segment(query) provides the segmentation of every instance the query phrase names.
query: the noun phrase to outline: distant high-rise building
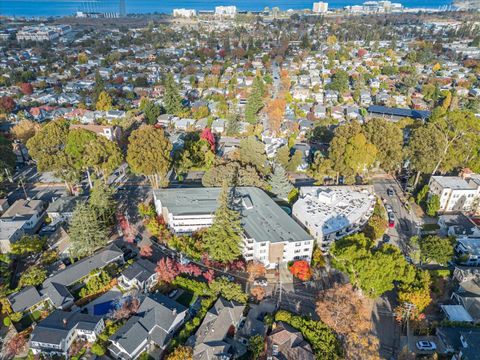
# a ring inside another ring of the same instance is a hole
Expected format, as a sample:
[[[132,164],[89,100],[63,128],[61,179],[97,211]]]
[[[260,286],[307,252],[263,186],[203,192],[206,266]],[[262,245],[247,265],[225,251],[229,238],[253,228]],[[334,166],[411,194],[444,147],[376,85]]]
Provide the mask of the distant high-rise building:
[[[173,9],[173,16],[176,17],[187,17],[185,18],[195,17],[196,15],[196,10],[192,9],[189,9],[181,8],[179,9]]]
[[[237,10],[236,6],[216,6],[215,9],[215,15],[220,16],[229,17],[233,17],[236,15],[237,11]]]
[[[328,10],[328,3],[324,2],[317,2],[313,3],[313,12],[316,13],[326,13]]]
[[[126,7],[125,0],[119,0],[119,16],[122,17],[126,16]]]

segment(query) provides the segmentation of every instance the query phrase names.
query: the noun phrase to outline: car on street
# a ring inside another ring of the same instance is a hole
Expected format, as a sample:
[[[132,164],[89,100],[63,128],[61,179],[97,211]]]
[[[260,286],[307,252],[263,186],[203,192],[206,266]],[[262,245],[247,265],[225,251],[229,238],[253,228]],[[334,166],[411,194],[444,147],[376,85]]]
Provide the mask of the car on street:
[[[384,243],[386,243],[390,242],[391,238],[388,234],[384,234],[382,239]]]
[[[389,212],[388,215],[388,224],[390,228],[394,228],[395,226],[395,220],[394,216],[392,212]]]
[[[417,349],[421,351],[432,351],[436,350],[436,345],[434,342],[430,341],[418,341],[416,344]]]
[[[175,289],[171,291],[168,295],[169,298],[173,298],[178,292],[178,289]]]
[[[387,204],[386,203],[385,208],[388,214],[389,213],[393,213],[393,209],[391,205]]]
[[[254,285],[257,286],[261,286],[265,287],[268,286],[268,282],[266,278],[258,278],[254,280]]]
[[[387,195],[391,197],[392,196],[394,195],[394,190],[392,188],[388,188],[387,191]]]

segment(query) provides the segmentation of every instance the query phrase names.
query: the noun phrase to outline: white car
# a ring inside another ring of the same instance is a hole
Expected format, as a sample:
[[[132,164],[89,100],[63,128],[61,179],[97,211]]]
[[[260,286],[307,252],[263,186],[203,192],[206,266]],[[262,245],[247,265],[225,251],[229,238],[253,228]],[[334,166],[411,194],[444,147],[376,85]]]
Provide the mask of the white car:
[[[261,286],[265,287],[268,286],[268,282],[267,279],[263,278],[258,278],[254,280],[254,285],[257,286]]]
[[[434,342],[430,341],[418,341],[416,344],[417,349],[423,351],[432,351],[436,350],[436,345]]]

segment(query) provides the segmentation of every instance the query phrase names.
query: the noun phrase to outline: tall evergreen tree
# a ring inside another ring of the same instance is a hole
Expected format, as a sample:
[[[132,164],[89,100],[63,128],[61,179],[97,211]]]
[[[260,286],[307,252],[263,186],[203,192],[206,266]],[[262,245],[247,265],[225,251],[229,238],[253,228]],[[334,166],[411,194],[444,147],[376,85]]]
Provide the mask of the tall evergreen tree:
[[[167,113],[176,115],[180,113],[183,109],[182,102],[182,98],[180,95],[173,76],[169,73],[167,76],[165,83],[165,95],[163,100],[165,109],[166,109]]]
[[[91,192],[89,200],[89,204],[95,209],[97,215],[102,222],[107,226],[112,225],[114,218],[115,211],[116,207],[116,202],[113,197],[114,193],[113,189],[102,181],[98,180],[95,182]]]
[[[204,233],[203,238],[204,247],[207,251],[210,257],[214,260],[226,263],[237,259],[241,254],[241,250],[240,246],[242,230],[240,220],[240,213],[232,208],[232,197],[231,192],[234,191],[234,188],[229,189],[227,183],[224,181],[218,200],[219,206],[216,210],[212,226]]]
[[[269,185],[271,186],[271,190],[274,194],[283,199],[287,199],[289,194],[293,188],[293,186],[289,180],[286,173],[285,169],[279,164],[275,164],[274,169],[269,181]]]
[[[265,94],[265,86],[263,80],[258,75],[254,80],[252,86],[252,90],[247,100],[245,111],[245,117],[247,122],[254,124],[257,122],[256,116],[258,112],[262,109],[264,105],[263,98]]]
[[[82,257],[90,255],[98,248],[106,245],[108,239],[107,228],[98,216],[94,207],[89,204],[83,203],[79,203],[75,209],[72,217],[69,232],[70,237],[72,244],[72,255],[78,257]]]

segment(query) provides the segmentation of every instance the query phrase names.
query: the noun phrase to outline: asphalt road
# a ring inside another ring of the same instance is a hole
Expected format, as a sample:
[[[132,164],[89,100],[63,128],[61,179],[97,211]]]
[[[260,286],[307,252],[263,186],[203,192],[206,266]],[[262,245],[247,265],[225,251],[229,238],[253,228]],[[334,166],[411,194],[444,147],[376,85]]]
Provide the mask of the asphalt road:
[[[375,193],[380,197],[384,199],[385,203],[390,205],[393,210],[395,218],[395,227],[388,229],[387,233],[391,238],[391,243],[397,246],[404,254],[408,253],[407,249],[408,241],[411,237],[417,234],[419,221],[412,210],[407,210],[403,204],[403,195],[402,190],[396,181],[390,178],[386,178],[384,179],[374,179],[373,184]],[[394,189],[394,196],[388,196],[387,194],[387,189]]]

